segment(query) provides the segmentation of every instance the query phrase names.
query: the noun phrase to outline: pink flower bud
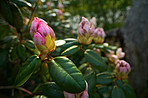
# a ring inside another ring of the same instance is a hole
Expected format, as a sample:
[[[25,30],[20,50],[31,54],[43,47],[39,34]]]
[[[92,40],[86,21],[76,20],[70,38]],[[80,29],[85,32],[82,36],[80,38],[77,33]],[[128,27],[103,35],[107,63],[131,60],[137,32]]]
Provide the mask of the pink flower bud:
[[[90,20],[91,25],[97,26],[95,25],[97,25],[96,20],[96,18],[94,17],[91,19]]]
[[[51,7],[51,4],[48,0],[48,2],[46,2],[47,7],[50,11]]]
[[[58,7],[59,9],[64,8],[63,4],[60,2],[59,1]]]
[[[101,52],[99,48],[93,48],[93,50],[97,52],[97,53],[101,55]]]
[[[87,21],[89,20],[84,17],[82,17],[82,20],[79,25],[78,30],[78,39],[79,43],[84,44],[90,44],[92,42],[93,36],[93,35],[95,28],[92,24],[92,27],[89,21]]]
[[[46,3],[47,6],[51,6],[51,4],[49,1],[47,2]]]
[[[117,57],[121,59],[122,58],[126,55],[124,54],[126,53],[122,52],[122,48],[118,48],[116,52],[116,55],[119,56]]]
[[[52,51],[55,50],[56,46],[55,45],[55,41],[54,43],[55,39],[55,36],[54,31],[46,24],[48,23],[43,20],[36,17],[35,17],[33,21],[32,22],[30,30],[30,33],[32,37],[34,40],[36,47],[40,52],[43,51],[44,51],[44,54]]]
[[[60,10],[58,8],[56,12],[57,16],[63,15],[63,12]]]
[[[97,28],[96,30],[95,28],[94,35],[94,39],[95,43],[103,43],[104,41],[105,36],[105,32],[104,32],[103,28]]]
[[[117,63],[117,64],[116,68],[119,73],[121,73],[125,74],[129,73],[131,69],[130,66],[126,61],[122,60],[118,60]]]

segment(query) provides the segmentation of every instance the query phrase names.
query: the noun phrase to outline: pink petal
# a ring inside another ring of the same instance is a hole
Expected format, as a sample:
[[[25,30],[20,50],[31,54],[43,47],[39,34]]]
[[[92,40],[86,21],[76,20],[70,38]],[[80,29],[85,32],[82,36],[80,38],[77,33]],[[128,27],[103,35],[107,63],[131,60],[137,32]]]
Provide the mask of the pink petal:
[[[50,35],[50,33],[49,26],[46,24],[42,22],[40,22],[38,29],[38,31],[42,36],[47,37],[45,36]]]
[[[89,32],[90,26],[91,25],[87,22],[85,22],[83,28],[86,32]]]
[[[67,98],[75,98],[75,94],[69,93],[65,91],[64,92],[64,97]]]
[[[46,42],[44,38],[44,37],[41,36],[40,33],[36,32],[33,38],[35,43],[35,44],[40,45],[44,45]]]
[[[89,96],[87,90],[85,90],[80,98],[89,98]]]

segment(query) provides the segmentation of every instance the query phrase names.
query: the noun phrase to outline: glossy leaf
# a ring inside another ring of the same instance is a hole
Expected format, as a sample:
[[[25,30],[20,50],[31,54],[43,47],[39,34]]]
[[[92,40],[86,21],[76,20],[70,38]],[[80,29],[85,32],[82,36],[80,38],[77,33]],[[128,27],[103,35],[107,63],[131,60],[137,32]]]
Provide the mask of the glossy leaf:
[[[0,20],[0,32],[2,32],[0,36],[0,40],[1,40],[10,33],[10,26],[6,23],[4,21]]]
[[[107,67],[106,63],[105,62],[101,56],[94,51],[90,50],[86,50],[85,53],[85,57],[88,62],[94,67],[100,70],[100,71],[104,71]]]
[[[36,70],[39,66],[40,65],[40,61],[38,57],[35,55],[34,55],[29,58],[27,60],[23,65],[20,70],[16,78],[15,83],[16,86],[20,86],[24,84],[30,77],[35,70],[36,72]]]
[[[13,20],[13,26],[17,28],[16,29],[19,31],[22,27],[23,25],[23,20],[22,15],[20,10],[14,3],[10,3],[10,7],[12,12]]]
[[[70,47],[74,45],[78,45],[78,41],[76,40],[68,42],[61,46],[59,47],[64,48],[65,48],[65,49]]]
[[[51,82],[46,82],[48,83],[43,83],[45,84],[41,85],[39,89],[43,92],[44,95],[50,98],[64,98],[63,90],[57,85],[55,84],[57,83]]]
[[[64,40],[56,40],[55,43],[56,46],[61,46],[65,44],[67,42]]]
[[[13,23],[13,18],[10,6],[7,0],[1,0],[0,3],[0,13],[7,22],[12,25]]]
[[[122,89],[116,86],[114,86],[114,87],[111,94],[111,98],[125,98],[125,97],[124,93]]]
[[[24,45],[18,45],[17,48],[17,53],[21,60],[24,61],[25,61],[26,57],[27,57],[26,54],[26,49]]]
[[[0,49],[0,67],[1,67],[7,63],[8,59],[8,50],[4,49]]]
[[[82,73],[85,72],[86,68],[87,68],[87,64],[85,63],[81,65],[80,64],[79,69]]]
[[[49,67],[48,65],[49,71],[49,72],[52,78],[60,88],[61,88],[65,91],[71,93],[79,93],[85,90],[86,87],[84,79],[81,72],[78,69],[72,61],[65,57],[57,57],[55,58],[49,62]]]
[[[123,90],[126,96],[126,98],[137,98],[135,93],[133,89],[130,85],[126,84],[125,83],[122,87]]]
[[[10,0],[18,6],[21,7],[26,7],[31,8],[32,6],[30,3],[23,0]]]
[[[49,98],[43,95],[38,95],[31,98]]]
[[[75,45],[73,46],[72,46],[67,49],[61,53],[61,54],[66,56],[71,55],[75,53],[79,50],[79,46]]]
[[[34,43],[32,40],[27,40],[25,44],[24,45],[31,51],[35,54],[37,55],[41,53],[35,48]]]
[[[96,87],[96,77],[95,73],[92,68],[88,67],[90,68],[87,68],[86,73],[85,71],[84,77],[88,84],[88,93],[90,93],[94,92],[94,91]]]
[[[103,72],[96,75],[96,82],[97,86],[99,84],[109,84],[113,82],[114,78],[114,74],[110,72]]]

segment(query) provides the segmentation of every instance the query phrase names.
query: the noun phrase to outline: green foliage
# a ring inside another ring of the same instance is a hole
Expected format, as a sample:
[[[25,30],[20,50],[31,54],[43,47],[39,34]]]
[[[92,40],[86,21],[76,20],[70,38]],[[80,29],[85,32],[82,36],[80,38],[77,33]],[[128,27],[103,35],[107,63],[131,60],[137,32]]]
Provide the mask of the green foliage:
[[[39,68],[40,64],[40,62],[39,58],[35,55],[33,56],[32,56],[29,58],[27,60],[23,65],[18,73],[17,78],[16,76],[15,84],[16,86],[20,86],[24,84],[30,77],[33,73],[34,72],[38,69],[36,68]]]
[[[114,78],[114,73],[110,72],[103,72],[96,75],[96,84],[109,84],[114,82],[112,81],[116,78]]]
[[[61,53],[63,54],[61,55],[67,55],[65,56],[72,55],[73,54],[79,50],[79,46],[75,45],[70,47]]]
[[[79,93],[83,91],[84,89],[85,91],[85,84],[82,74],[75,65],[72,61],[65,57],[57,57],[55,58],[51,61],[49,63],[49,71],[51,76],[58,86],[62,88],[65,91],[72,93]],[[73,89],[74,88],[76,89]]]
[[[77,39],[78,26],[80,22],[80,16],[85,16],[90,17],[94,16],[97,18],[97,22],[99,27],[104,27],[106,30],[121,26],[123,22],[124,16],[127,12],[126,9],[129,5],[132,0],[127,1],[125,0],[84,0],[50,0],[51,7],[48,3],[49,0],[0,0],[0,30],[1,34],[0,39],[0,72],[1,80],[0,82],[1,86],[7,85],[12,87],[12,91],[16,92],[13,94],[25,97],[31,97],[30,95],[35,96],[32,98],[64,98],[64,91],[69,93],[78,94],[75,96],[80,97],[83,93],[83,91],[87,91],[89,95],[89,98],[111,98],[136,98],[136,94],[130,85],[126,82],[124,82],[129,80],[119,79],[115,70],[116,64],[110,61],[106,55],[111,50],[115,52],[119,48],[108,44],[109,43],[96,44],[93,42],[89,45],[81,45]],[[36,47],[33,40],[29,34],[30,30],[29,28],[34,17],[38,17],[43,19],[51,26],[55,33],[56,37],[56,50],[53,52],[49,52],[43,60],[41,56],[44,56],[43,51],[39,51]],[[56,13],[59,1],[61,1],[64,6],[63,19],[59,19]],[[1,90],[0,96],[6,94],[9,98],[11,95],[9,90]],[[100,53],[93,50],[95,48],[100,49]],[[88,88],[86,88],[86,83],[88,84]],[[25,95],[22,91],[26,93]],[[19,89],[17,90],[13,90],[14,89]],[[75,15],[80,14],[77,16]]]
[[[114,98],[125,98],[125,97],[124,93],[122,89],[116,86],[113,87],[115,88],[113,88],[111,97]]]
[[[0,63],[0,67],[4,66],[8,61],[8,50],[5,50],[0,48],[0,58],[1,56]]]
[[[102,57],[95,52],[91,50],[86,50],[85,53],[85,57],[90,64],[94,67],[98,69],[100,71],[105,71],[107,66],[105,62]]]
[[[57,83],[51,82],[47,82],[43,84],[39,87],[39,90],[41,90],[45,96],[49,97],[50,98],[64,98],[63,90],[59,87],[55,84]]]

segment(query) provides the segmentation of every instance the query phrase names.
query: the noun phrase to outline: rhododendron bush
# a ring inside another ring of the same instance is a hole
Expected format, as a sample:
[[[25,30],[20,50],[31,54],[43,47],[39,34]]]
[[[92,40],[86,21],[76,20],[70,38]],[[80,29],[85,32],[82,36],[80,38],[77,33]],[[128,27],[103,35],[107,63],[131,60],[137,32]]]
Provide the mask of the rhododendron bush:
[[[51,8],[53,3],[49,2],[46,2],[46,6],[49,11],[48,15],[53,15],[49,12],[53,11],[56,18],[60,25],[53,24],[44,19],[43,19],[32,14],[28,20],[25,15],[22,17],[21,11],[25,11],[25,9],[19,8],[19,5],[30,8],[30,4],[25,1],[20,1],[14,0],[8,1],[2,0],[1,5],[2,19],[0,19],[2,27],[8,29],[7,30],[2,28],[3,32],[9,32],[7,36],[2,34],[1,41],[1,53],[0,51],[1,59],[1,65],[4,68],[9,66],[12,70],[10,72],[12,76],[8,81],[11,81],[10,84],[5,84],[6,88],[1,86],[0,89],[12,89],[12,96],[16,95],[18,91],[24,92],[25,96],[30,96],[36,98],[44,97],[55,98],[99,98],[103,97],[108,98],[135,98],[136,96],[132,88],[128,82],[128,76],[131,71],[131,67],[129,63],[124,60],[125,54],[121,47],[113,46],[105,42],[106,33],[102,27],[97,26],[95,17],[89,20],[85,16],[81,17],[81,21],[79,23],[75,34],[71,33],[73,32],[73,28],[71,28],[68,33],[63,27],[66,16],[64,16],[64,6],[61,0],[53,4],[57,5],[56,9]],[[62,28],[61,32],[64,32],[61,38],[60,37],[56,38],[60,32],[54,32],[59,30],[56,28]],[[3,10],[8,10],[6,11],[12,14],[8,17]],[[73,37],[69,35],[68,38],[65,34],[69,34],[74,34]],[[35,9],[36,5],[40,0],[36,1],[33,10]],[[52,18],[50,21],[55,22],[52,16]],[[19,90],[15,93],[14,89]],[[38,13],[41,14],[48,14],[46,13]]]

